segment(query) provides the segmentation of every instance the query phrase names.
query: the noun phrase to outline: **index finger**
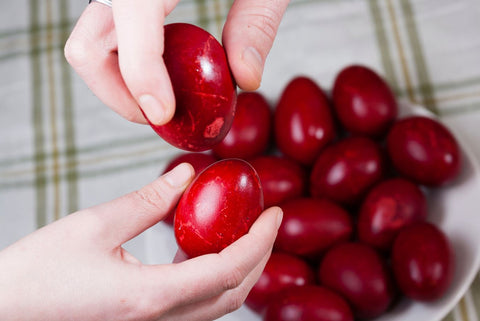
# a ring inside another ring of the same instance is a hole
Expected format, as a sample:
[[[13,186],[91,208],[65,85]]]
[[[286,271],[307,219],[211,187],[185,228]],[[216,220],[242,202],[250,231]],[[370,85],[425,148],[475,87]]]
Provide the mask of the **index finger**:
[[[120,71],[126,84],[132,95],[137,101],[148,119],[154,124],[161,125],[167,122],[174,116],[175,100],[172,87],[168,73],[162,57],[164,48],[164,36],[163,27],[166,15],[175,7],[179,0],[114,0],[113,5],[113,13],[118,42],[118,55]]]

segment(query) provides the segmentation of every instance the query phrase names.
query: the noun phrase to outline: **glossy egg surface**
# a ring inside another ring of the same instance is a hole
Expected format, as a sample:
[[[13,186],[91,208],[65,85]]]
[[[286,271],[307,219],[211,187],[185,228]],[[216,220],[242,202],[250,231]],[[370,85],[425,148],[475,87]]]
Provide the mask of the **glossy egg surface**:
[[[218,160],[212,154],[193,152],[185,152],[177,155],[168,162],[163,172],[165,173],[171,170],[178,165],[184,162],[189,163],[194,168],[196,176],[204,169]],[[173,209],[162,222],[164,222],[170,225],[173,225],[174,215],[175,211]]]
[[[270,144],[272,128],[272,113],[269,105],[265,98],[258,92],[241,92],[238,96],[235,116],[231,127],[224,139],[217,144],[213,146],[213,151],[219,158],[237,158],[248,159],[260,155],[266,151]]]
[[[461,153],[457,141],[447,128],[439,122],[433,119],[423,116],[409,116],[398,121],[393,125],[389,132],[387,139],[387,147],[390,158],[394,166],[398,171],[401,174],[420,184],[428,186],[440,186],[454,179],[459,173],[461,166]]]
[[[264,196],[265,207],[277,205],[286,200],[305,195],[307,188],[307,181],[308,179],[306,170],[298,163],[292,160],[282,156],[267,155],[263,155],[250,160],[250,164],[255,168],[261,180]]]
[[[159,126],[150,123],[153,129],[167,142],[178,148],[190,151],[205,151],[223,139],[229,130],[234,119],[236,100],[236,85],[231,74],[224,48],[210,33],[194,25],[183,23],[166,24],[164,29],[165,43],[163,58],[171,80],[175,96],[176,104],[175,113],[172,120],[165,125]]]
[[[372,137],[378,137],[382,135],[386,132],[397,116],[398,108],[395,96],[387,83],[374,71],[367,67],[359,65],[352,65],[342,69],[337,76],[334,84],[332,96],[333,96],[334,108],[342,125],[350,132],[357,135],[366,135]]]
[[[360,243],[350,242],[337,245],[330,249],[325,255],[319,267],[319,277],[321,284],[335,291],[344,297],[351,305],[355,315],[360,319],[369,318],[373,318],[380,315],[386,311],[392,302],[394,294],[392,278],[387,268],[385,260],[372,248]]]
[[[454,254],[449,241],[444,233],[433,224],[426,222],[418,222],[402,230],[396,239],[392,249],[392,265],[396,281],[404,294],[413,299],[423,301],[431,301],[440,298],[448,288],[452,280],[454,269]]]
[[[275,140],[278,147],[285,155],[305,165],[311,165],[322,149],[336,137],[336,130],[329,102],[327,97],[323,90],[310,78],[300,76],[291,80],[283,92],[276,107],[274,118],[274,126]]]
[[[270,257],[260,277],[248,295],[245,302],[249,308],[257,312],[262,313],[273,299],[277,293],[283,289],[311,284],[315,284],[315,274],[311,267],[304,261],[296,256],[278,252],[273,252]]]
[[[225,159],[212,164],[197,176],[182,196],[177,206],[174,222],[175,237],[180,248],[190,257],[211,253],[217,253],[247,233],[251,226],[261,213],[263,209],[263,194],[259,177],[251,165],[241,159]]]
[[[322,286],[310,285],[286,289],[282,290],[275,298],[267,308],[264,319],[266,321],[354,321],[351,309],[345,300],[338,294]]]
[[[318,256],[327,249],[335,244],[349,240],[353,231],[353,221],[348,212],[336,204],[326,199],[309,198],[304,197],[289,200],[280,204],[284,214],[282,223],[279,229],[275,244],[275,248],[278,250],[313,259]]]
[[[384,158],[378,145],[373,141],[365,137],[348,137],[326,148],[319,156],[316,160],[310,175],[310,192],[313,197],[326,197],[340,204],[349,206],[357,204],[368,190],[376,183],[382,179],[384,172]]]
[[[390,250],[394,240],[399,231],[404,227],[418,221],[424,220],[427,216],[428,212],[426,198],[422,190],[415,184],[405,179],[399,178],[392,178],[379,183],[371,189],[361,204],[357,222],[357,228],[358,236],[361,241],[381,250]]]

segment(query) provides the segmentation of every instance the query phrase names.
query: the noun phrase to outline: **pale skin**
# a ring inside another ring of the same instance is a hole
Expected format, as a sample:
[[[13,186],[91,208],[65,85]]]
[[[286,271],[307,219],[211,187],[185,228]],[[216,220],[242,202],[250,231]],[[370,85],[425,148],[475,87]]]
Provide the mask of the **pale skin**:
[[[114,0],[112,8],[100,3],[92,2],[84,11],[65,46],[65,55],[67,60],[99,99],[123,117],[133,122],[147,123],[140,110],[139,106],[151,122],[158,125],[166,124],[173,116],[175,109],[175,100],[169,77],[162,58],[164,46],[163,29],[165,18],[175,7],[180,0]],[[222,43],[225,48],[230,68],[239,87],[244,90],[254,90],[260,86],[265,60],[272,46],[281,20],[288,4],[289,0],[235,0],[227,16],[222,35]]]
[[[189,164],[183,163],[150,184],[137,191],[106,203],[74,213],[32,233],[0,252],[0,314],[3,319],[12,321],[59,320],[105,321],[112,320],[183,320],[213,320],[240,307],[249,291],[260,275],[270,255],[282,214],[280,208],[274,207],[263,212],[247,234],[219,253],[205,255],[187,260],[180,250],[172,264],[154,265],[144,265],[123,248],[122,244],[134,237],[166,216],[193,177],[193,169]]]
[[[128,241],[163,219],[179,198],[194,176],[192,167],[188,164],[182,164],[139,190],[109,202],[79,211],[42,228],[0,251],[0,314],[2,319],[15,321],[72,320],[93,321],[150,320],[213,320],[240,307],[248,293],[260,275],[270,255],[282,216],[281,208],[273,207],[263,212],[247,234],[221,252],[188,259],[179,251],[171,264],[157,265],[144,265],[121,246]],[[97,97],[113,110],[128,120],[144,124],[146,120],[140,108],[153,124],[165,124],[172,118],[175,110],[175,102],[168,74],[162,59],[163,47],[163,26],[166,17],[180,0],[114,0],[112,8],[94,2],[88,5],[76,25],[65,47],[65,57]],[[236,0],[230,10],[224,27],[222,40],[232,72],[239,87],[245,90],[255,90],[260,84],[265,60],[271,48],[288,0]]]

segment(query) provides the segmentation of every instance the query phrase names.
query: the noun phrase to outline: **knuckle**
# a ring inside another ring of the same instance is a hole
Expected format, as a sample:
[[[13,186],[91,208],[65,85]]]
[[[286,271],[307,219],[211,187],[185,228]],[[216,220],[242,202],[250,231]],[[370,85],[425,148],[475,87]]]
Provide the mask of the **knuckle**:
[[[281,18],[277,11],[268,6],[262,6],[257,8],[256,12],[252,14],[248,27],[260,32],[260,34],[268,41],[273,43],[276,35],[278,24]]]
[[[243,273],[239,267],[234,267],[226,276],[224,280],[224,289],[227,290],[233,289],[238,287],[242,282],[244,277]]]
[[[64,47],[64,55],[67,61],[72,67],[76,68],[80,67],[84,65],[88,62],[88,47],[84,40],[80,37],[76,36],[73,34],[68,38]]]
[[[227,303],[225,307],[225,314],[227,314],[235,311],[239,309],[242,305],[245,300],[246,296],[245,296],[240,293],[235,293],[228,298]]]
[[[154,211],[155,212],[161,211],[162,212],[170,210],[170,204],[168,196],[169,194],[161,184],[157,184],[155,185],[148,185],[141,189],[134,192],[135,198],[136,197],[148,212]]]

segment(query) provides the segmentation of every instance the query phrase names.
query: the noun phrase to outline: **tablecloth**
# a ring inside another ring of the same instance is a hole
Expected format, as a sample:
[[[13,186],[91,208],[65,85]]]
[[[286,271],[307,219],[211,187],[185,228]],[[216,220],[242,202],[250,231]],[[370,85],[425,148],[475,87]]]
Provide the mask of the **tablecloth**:
[[[40,227],[79,209],[110,200],[147,184],[161,172],[167,160],[178,152],[159,138],[149,127],[128,122],[103,105],[91,92],[64,60],[63,46],[75,22],[87,4],[87,0],[16,0],[0,2],[0,249]],[[294,0],[289,5],[265,68],[264,78],[260,90],[273,104],[287,82],[295,75],[302,74],[310,76],[326,89],[331,88],[336,73],[347,64],[360,63],[370,66],[386,78],[399,98],[425,106],[459,131],[478,157],[480,152],[480,2],[475,0]],[[222,27],[232,0],[181,0],[166,22],[182,21],[196,24],[208,30],[220,39]],[[124,246],[145,263],[160,263],[165,256],[172,258],[176,248],[169,227],[158,224]],[[444,320],[477,321],[480,310],[480,280],[477,276],[466,295]]]

